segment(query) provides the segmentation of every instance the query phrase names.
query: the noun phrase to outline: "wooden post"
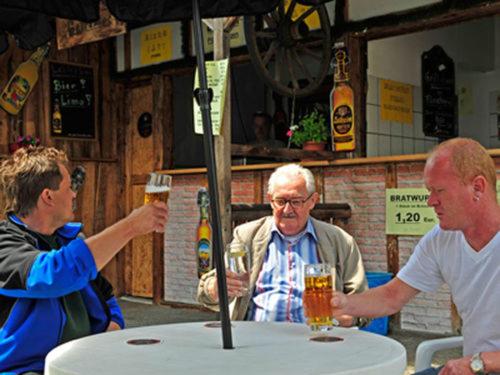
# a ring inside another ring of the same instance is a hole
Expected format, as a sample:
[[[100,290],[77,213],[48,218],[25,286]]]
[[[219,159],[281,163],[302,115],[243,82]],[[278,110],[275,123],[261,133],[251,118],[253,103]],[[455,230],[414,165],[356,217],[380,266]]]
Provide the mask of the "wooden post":
[[[226,93],[226,98],[220,135],[214,137],[215,154],[215,158],[217,166],[217,177],[219,184],[219,193],[222,239],[222,244],[228,244],[231,234],[231,100],[230,102],[231,94],[230,79],[228,78]],[[229,36],[224,30],[224,24],[227,23],[227,19],[223,18],[212,19],[211,24],[207,23],[212,27],[214,34],[214,60],[229,58],[230,53],[229,42]]]
[[[386,244],[387,264],[388,272],[390,272],[395,276],[399,270],[399,258],[398,235],[386,235]],[[386,166],[386,183],[385,185],[386,189],[391,188],[397,188],[397,166],[394,162]],[[400,314],[399,312],[391,316],[390,325],[396,328],[400,328]]]
[[[166,128],[164,125],[164,120],[166,116],[165,105],[166,101],[165,94],[165,85],[162,75],[158,74],[154,74],[152,78],[153,102],[153,108],[155,109],[153,113],[153,125],[155,137],[153,141],[153,146],[155,151],[154,170],[158,170],[163,168],[163,144]],[[164,260],[165,242],[163,233],[153,233],[152,250],[152,264],[153,273],[152,284],[153,304],[161,304],[164,299],[164,282],[165,278],[164,271],[165,267]]]
[[[354,152],[355,157],[362,157],[366,156],[366,98],[368,86],[367,83],[367,43],[366,39],[353,36],[353,34],[347,34],[345,38],[345,44],[348,51],[350,64],[348,66],[350,74],[350,80],[351,86],[354,92],[354,103],[355,125],[356,148]]]

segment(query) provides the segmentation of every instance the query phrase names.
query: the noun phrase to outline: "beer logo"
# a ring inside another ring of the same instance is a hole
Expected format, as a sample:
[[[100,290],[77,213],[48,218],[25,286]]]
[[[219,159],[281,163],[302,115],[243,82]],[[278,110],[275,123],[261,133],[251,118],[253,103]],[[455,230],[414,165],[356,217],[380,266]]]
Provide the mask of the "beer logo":
[[[204,239],[200,239],[199,243],[198,244],[198,269],[204,272],[208,271],[210,268],[210,243],[208,240]]]
[[[351,129],[352,125],[352,109],[347,105],[341,105],[334,109],[333,118],[333,123],[335,131],[340,134],[345,134]]]
[[[9,83],[9,85],[7,89],[4,93],[2,97],[5,101],[9,103],[13,106],[17,108],[21,106],[23,102],[26,98],[30,90],[30,85],[28,81],[22,77],[16,74]]]

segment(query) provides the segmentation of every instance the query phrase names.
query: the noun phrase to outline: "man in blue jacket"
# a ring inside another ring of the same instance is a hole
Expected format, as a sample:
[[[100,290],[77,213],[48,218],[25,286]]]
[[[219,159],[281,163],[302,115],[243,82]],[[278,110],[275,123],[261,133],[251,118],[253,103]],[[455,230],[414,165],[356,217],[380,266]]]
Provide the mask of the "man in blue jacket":
[[[0,222],[0,373],[5,374],[43,373],[45,356],[55,347],[70,340],[97,333],[124,328],[124,321],[110,284],[99,272],[126,243],[134,237],[154,231],[163,232],[168,212],[166,203],[158,202],[138,208],[129,215],[103,231],[86,239],[80,236],[81,224],[72,222],[76,195],[67,166],[67,158],[64,152],[52,148],[38,147],[20,150],[0,164],[0,184],[5,202],[5,212],[7,220]]]

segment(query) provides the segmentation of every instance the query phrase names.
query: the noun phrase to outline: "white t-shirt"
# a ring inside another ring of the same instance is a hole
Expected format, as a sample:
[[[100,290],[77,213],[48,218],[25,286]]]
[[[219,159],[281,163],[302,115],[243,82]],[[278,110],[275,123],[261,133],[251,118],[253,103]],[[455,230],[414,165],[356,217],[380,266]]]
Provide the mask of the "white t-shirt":
[[[444,283],[449,285],[454,302],[463,321],[462,331],[464,338],[463,354],[468,355],[485,351],[500,351],[500,231],[481,251],[477,252],[467,243],[462,231],[445,231],[436,226],[419,241],[413,254],[407,264],[402,268],[397,277],[412,287],[425,292],[434,292]]]

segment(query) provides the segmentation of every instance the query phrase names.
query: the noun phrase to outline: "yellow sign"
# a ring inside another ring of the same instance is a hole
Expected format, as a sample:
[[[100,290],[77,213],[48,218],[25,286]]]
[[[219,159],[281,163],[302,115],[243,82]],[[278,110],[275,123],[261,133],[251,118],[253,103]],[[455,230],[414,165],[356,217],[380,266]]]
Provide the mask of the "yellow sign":
[[[388,121],[392,121],[409,124],[413,124],[413,93],[411,85],[388,80],[380,80],[380,92],[381,114],[381,120]]]
[[[210,61],[206,61],[206,67],[208,86],[213,90],[213,98],[211,104],[211,111],[212,129],[213,135],[220,135],[220,130],[223,118],[226,96],[226,92],[228,76],[229,59],[222,59],[224,60]],[[193,109],[195,133],[198,134],[203,134],[203,128],[201,111],[196,99],[193,99]],[[199,87],[199,82],[198,69],[196,69],[194,84],[195,89]]]
[[[320,21],[318,12],[314,11],[310,15],[306,17],[304,21],[311,30],[318,29],[320,28]],[[292,15],[291,20],[295,21],[311,7],[299,4],[295,2],[295,4]],[[285,13],[290,6],[291,0],[285,0]]]
[[[154,64],[170,60],[172,57],[172,30],[170,25],[160,25],[162,26],[152,27],[141,32],[140,37],[140,59],[141,65],[145,65]]]
[[[424,235],[438,223],[438,220],[433,209],[427,205],[429,194],[427,190],[423,188],[402,188],[398,189],[386,189],[386,234],[397,235]]]

